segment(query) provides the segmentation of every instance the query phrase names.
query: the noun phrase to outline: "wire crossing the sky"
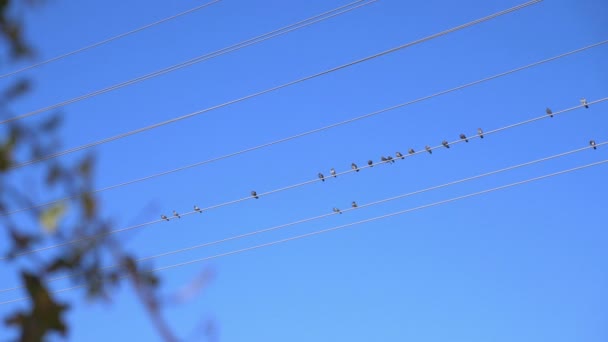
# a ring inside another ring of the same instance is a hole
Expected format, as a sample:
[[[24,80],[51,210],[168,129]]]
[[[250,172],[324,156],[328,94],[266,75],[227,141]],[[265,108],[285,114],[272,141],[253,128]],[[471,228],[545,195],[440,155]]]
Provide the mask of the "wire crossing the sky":
[[[584,147],[580,148],[527,162],[507,167],[454,181],[442,184],[388,198],[365,204],[359,203],[356,208],[352,207],[340,210],[342,213],[354,210],[357,210],[399,199],[401,199],[463,183],[483,178],[505,172],[555,159],[574,154],[594,148],[588,144]],[[225,238],[180,249],[174,250],[143,258],[137,259],[138,262],[146,261],[197,249],[203,248],[264,233],[318,220],[324,218],[338,214],[333,212],[303,219],[285,224],[275,226]],[[0,289],[0,293],[17,290],[24,287],[19,286],[10,288]],[[69,275],[64,275],[47,280],[51,282],[69,278]],[[197,210],[180,215],[183,216],[199,213]],[[596,143],[595,148],[608,144],[608,142]],[[111,268],[116,266],[107,266],[105,269]]]
[[[170,220],[172,218],[163,218],[159,219],[127,227],[113,230],[104,233],[76,239],[53,245],[15,254],[15,257],[27,255],[61,247],[76,243],[136,229]],[[540,120],[552,117],[545,115],[537,117],[488,131],[483,133],[484,136],[493,134],[534,122]],[[314,179],[272,190],[257,194],[256,197],[260,197],[300,187],[306,185],[322,181],[322,179],[316,178]],[[234,204],[253,199],[252,195],[245,197],[217,204],[200,209],[202,211],[206,211]],[[430,150],[441,149],[445,145],[441,144],[434,147],[428,147],[428,149],[421,149],[413,154],[409,154],[407,158],[421,153],[425,153]],[[585,105],[581,105],[558,111],[552,113],[553,116],[557,115],[577,109],[585,108]],[[481,136],[473,134],[473,135],[450,142],[451,145]],[[359,167],[358,170],[369,168],[372,166],[390,162],[391,161],[385,161]],[[335,174],[336,176],[351,173],[357,171],[352,169]],[[608,97],[603,99],[592,102],[587,102],[588,105],[608,100]],[[198,212],[193,211],[180,215],[185,216]],[[8,259],[8,257],[0,257],[0,260]]]
[[[429,41],[436,38],[458,31],[495,18],[521,9],[537,3],[543,0],[535,0],[516,6],[464,24],[396,47],[342,65],[292,81],[258,92],[194,112],[140,128],[70,149],[55,153],[11,166],[8,170],[16,169],[39,162],[48,160],[121,139],[193,117],[218,109],[241,102],[294,85],[329,74],[358,64],[363,63],[400,50]],[[24,116],[13,118],[15,120]]]
[[[106,93],[162,75],[232,52],[245,48],[288,33],[340,15],[373,3],[379,0],[359,0],[348,4],[281,28],[266,33],[218,50],[160,70],[120,83],[80,96],[58,103],[29,112],[15,117],[2,120],[0,124],[11,122],[65,106]]]
[[[345,228],[389,218],[424,209],[438,206],[465,199],[503,190],[513,187],[530,183],[553,177],[602,165],[608,163],[608,158],[600,161],[568,169],[504,185],[448,199],[395,212],[341,225],[291,237],[240,249],[214,255],[156,268],[149,271],[152,272],[158,272],[189,265],[232,255],[239,254],[244,252],[263,248],[291,241],[297,240],[338,230]],[[54,291],[51,293],[60,293],[84,287],[85,285],[74,286]],[[0,302],[0,305],[4,305],[22,301],[28,299],[28,296],[16,299]]]
[[[87,51],[114,41],[159,25],[164,23],[195,12],[221,1],[222,0],[215,0],[210,2],[203,4],[182,12],[162,19],[157,21],[132,30],[92,44],[51,58],[5,74],[0,75],[0,79],[15,75],[25,71],[29,70],[64,59],[71,56]]]

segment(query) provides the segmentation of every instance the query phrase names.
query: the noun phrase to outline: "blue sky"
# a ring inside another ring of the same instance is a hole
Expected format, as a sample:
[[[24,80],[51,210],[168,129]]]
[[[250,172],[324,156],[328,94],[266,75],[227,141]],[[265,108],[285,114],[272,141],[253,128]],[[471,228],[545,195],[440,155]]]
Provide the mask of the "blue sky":
[[[606,164],[489,194],[286,243],[161,272],[164,293],[174,293],[208,269],[216,274],[199,295],[164,312],[180,337],[199,340],[192,332],[202,320],[211,320],[218,326],[220,341],[371,341],[411,340],[416,341],[605,341],[608,301],[606,181]],[[608,39],[608,4],[601,0],[545,0],[533,6],[449,35],[262,96],[92,149],[97,158],[96,185],[104,187],[210,159],[400,104]],[[333,167],[340,172],[387,155],[458,139],[460,132],[473,136],[479,126],[488,131],[543,115],[547,106],[556,111],[576,106],[582,96],[592,101],[608,97],[608,44],[511,75],[299,139],[100,194],[103,212],[114,219],[117,228],[158,219],[161,213],[189,212],[194,204],[206,207],[310,180]],[[66,149],[204,109],[363,58],[523,3],[516,1],[411,1],[381,0],[338,17],[157,78],[63,108],[62,147]],[[354,199],[360,205],[583,147],[591,140],[608,141],[605,102],[457,145],[327,180],[118,235],[139,256],[144,257],[328,213],[335,207],[346,209]],[[85,53],[22,73],[34,81],[35,91],[12,107],[16,115],[57,103],[208,53],[349,3],[345,1],[222,1],[208,8]],[[41,61],[193,7],[203,2],[113,1],[55,1],[28,15],[28,35]],[[151,267],[161,267],[278,240],[423,205],[606,159],[606,146],[529,167],[247,238],[154,260]],[[78,290],[61,295],[73,303],[71,341],[159,340],[130,287],[123,287],[110,305],[87,303]],[[15,285],[14,276],[3,270],[1,288]],[[21,293],[0,293],[0,300],[10,300]],[[68,162],[85,154],[77,153],[61,158]],[[32,166],[18,171],[25,175],[38,167]],[[40,194],[41,201],[54,199],[53,195]],[[1,315],[17,306],[4,305]],[[37,121],[48,113],[24,120]],[[57,281],[57,289],[71,285]]]

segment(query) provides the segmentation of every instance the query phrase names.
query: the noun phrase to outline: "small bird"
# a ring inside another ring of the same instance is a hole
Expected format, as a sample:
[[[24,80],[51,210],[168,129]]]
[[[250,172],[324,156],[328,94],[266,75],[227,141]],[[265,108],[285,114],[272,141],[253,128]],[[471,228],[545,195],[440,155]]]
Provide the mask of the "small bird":
[[[324,176],[322,173],[318,173],[318,178],[322,180],[324,182],[325,181]]]
[[[404,157],[401,152],[397,151],[396,153],[396,157],[399,158],[404,159]]]
[[[546,109],[546,114],[550,116],[551,118],[553,117],[553,113],[551,109],[548,107]]]
[[[412,148],[411,147],[408,151],[409,154],[411,155],[415,154],[415,150]]]
[[[478,132],[479,137],[483,139],[484,138],[483,131],[481,128],[478,128],[477,132]]]
[[[430,146],[426,145],[425,148],[426,151],[430,154],[432,154],[432,150]]]
[[[373,167],[373,161],[372,160],[368,160],[367,165],[371,167]]]
[[[161,219],[168,221],[171,220],[165,215],[161,215]]]
[[[354,201],[353,200],[351,204],[352,208],[357,208],[358,206],[356,202]]]
[[[174,210],[173,211],[173,216],[178,217],[176,218],[181,218],[179,214]]]
[[[460,137],[461,140],[466,140],[464,141],[468,143],[469,141],[467,138],[465,134],[461,133],[459,137]]]
[[[445,140],[443,140],[442,143],[443,146],[447,148],[450,148],[449,143]]]
[[[197,205],[194,205],[194,210],[197,212],[202,213],[201,207],[200,209]]]
[[[586,108],[589,108],[588,102],[587,102],[586,98],[582,98],[580,99],[581,105],[582,105]]]
[[[381,159],[382,162],[388,162],[388,159],[386,157],[382,156]]]
[[[334,207],[333,210],[333,212],[341,214],[343,213],[341,212],[340,209]]]
[[[392,155],[391,157],[390,155],[386,158],[389,162],[394,163],[394,161],[392,157]]]
[[[260,197],[258,196],[256,191],[251,191],[251,196],[252,196],[256,199],[257,199]]]
[[[332,168],[330,169],[330,173],[333,177],[337,177],[336,172],[334,168]]]
[[[351,163],[351,169],[355,170],[357,172],[361,171],[359,169],[355,163]]]
[[[594,150],[597,149],[597,146],[595,141],[594,140],[590,140],[590,146],[592,146]]]

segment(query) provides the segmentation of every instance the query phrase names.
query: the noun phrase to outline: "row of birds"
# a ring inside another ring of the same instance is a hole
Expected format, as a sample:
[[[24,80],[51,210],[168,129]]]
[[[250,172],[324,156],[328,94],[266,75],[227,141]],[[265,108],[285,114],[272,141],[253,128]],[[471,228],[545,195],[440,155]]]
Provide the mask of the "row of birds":
[[[395,161],[393,157],[389,155],[388,157],[382,156],[380,163],[394,163]],[[590,108],[588,102],[585,98],[581,98],[579,103],[586,108]],[[478,128],[476,135],[483,139],[484,135],[482,128]],[[468,143],[469,141],[467,137],[463,132],[459,136],[460,139]],[[351,169],[357,172],[360,171],[358,166],[353,162],[351,165]],[[396,158],[404,159],[405,157],[401,152],[397,151],[395,154]],[[593,149],[597,149],[597,145],[594,140],[590,140],[589,144]],[[335,169],[331,167],[330,171],[330,175],[337,178],[337,173]],[[553,118],[553,112],[548,106],[546,109],[546,114]],[[250,195],[256,199],[260,199],[256,191],[252,190]],[[325,177],[323,173],[319,172],[318,177],[321,181],[325,182]],[[446,148],[451,148],[447,140],[443,140],[442,145]],[[427,144],[424,149],[430,154],[432,154],[432,148]],[[195,205],[194,206],[194,211],[197,212],[202,213],[202,209]],[[173,215],[174,218],[181,218],[180,214],[174,210]],[[372,168],[374,164],[373,160],[368,160],[367,165]],[[407,154],[412,155],[416,153],[414,149],[410,148]],[[354,200],[351,204],[352,209],[358,207],[357,203]],[[160,218],[167,221],[171,219],[164,214]],[[341,214],[340,209],[334,207],[333,212]]]

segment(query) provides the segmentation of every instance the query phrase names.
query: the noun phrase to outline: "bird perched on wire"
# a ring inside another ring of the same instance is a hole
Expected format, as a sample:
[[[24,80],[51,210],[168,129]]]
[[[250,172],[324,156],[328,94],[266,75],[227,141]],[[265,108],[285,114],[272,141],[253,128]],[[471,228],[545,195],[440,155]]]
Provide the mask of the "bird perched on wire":
[[[392,163],[394,163],[394,161],[392,157],[392,156],[389,155],[387,158],[388,161]]]
[[[257,199],[260,197],[258,196],[256,191],[251,191],[251,196],[255,198],[256,199]]]
[[[201,207],[200,209],[197,205],[194,205],[194,210],[197,212],[202,213]]]
[[[483,139],[484,137],[483,130],[480,128],[478,128],[477,133],[478,131],[478,136]]]
[[[449,143],[445,140],[443,140],[442,143],[443,146],[447,148],[450,148]]]
[[[461,133],[459,136],[460,139],[463,140],[468,143],[469,141],[466,136],[465,134]]]
[[[412,148],[411,147],[408,151],[408,154],[412,155],[415,154],[415,150]]]
[[[179,218],[181,218],[179,214],[174,210],[173,211],[173,216]]]
[[[323,181],[325,181],[324,176],[322,173],[318,173],[318,178],[322,180],[321,181],[325,182]]]
[[[399,158],[404,159],[404,157],[401,152],[397,151],[396,153],[396,157]]]
[[[357,208],[358,206],[356,202],[354,201],[353,200],[351,204],[352,208]]]
[[[341,212],[340,209],[334,207],[333,210],[333,212],[341,214],[343,213]]]
[[[381,156],[381,161],[386,163],[387,161],[388,163],[388,160],[385,156]]]
[[[170,220],[167,216],[163,214],[162,216],[161,214],[161,219],[168,221]]]
[[[330,169],[330,173],[333,177],[337,177],[336,172],[334,168],[332,168]]]
[[[426,151],[430,154],[432,154],[432,150],[430,146],[426,145],[425,148]]]
[[[367,164],[369,167],[373,167],[373,161],[372,160],[368,160]]]
[[[553,113],[551,109],[548,107],[546,109],[546,114],[550,116],[551,118],[553,117]]]
[[[591,145],[589,146],[592,146],[594,150],[598,148],[597,147],[595,140],[590,140],[589,144]]]
[[[588,102],[587,102],[586,98],[581,98],[580,103],[581,101],[581,106],[582,104],[585,108],[589,108]]]
[[[357,172],[359,172],[360,171],[357,165],[353,162],[352,164],[351,162],[351,169],[352,169]]]

